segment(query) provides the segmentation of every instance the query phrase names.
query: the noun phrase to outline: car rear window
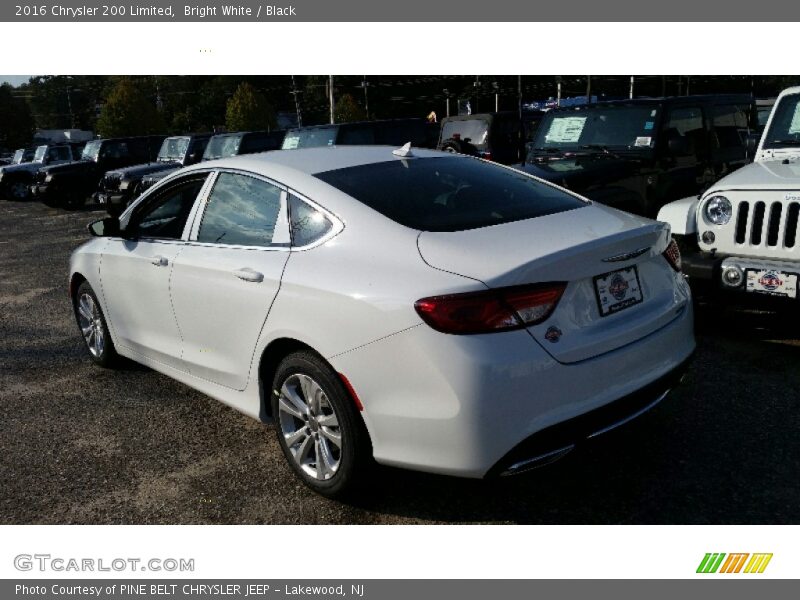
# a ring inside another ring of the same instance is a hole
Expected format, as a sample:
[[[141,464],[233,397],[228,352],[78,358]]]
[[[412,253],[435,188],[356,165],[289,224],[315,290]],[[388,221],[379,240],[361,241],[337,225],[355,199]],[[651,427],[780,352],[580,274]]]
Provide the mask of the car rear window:
[[[549,215],[585,206],[585,202],[556,187],[537,181],[522,173],[490,163],[464,157],[453,156],[395,160],[334,170],[319,173],[315,176],[396,222],[414,229],[442,232],[466,230]]]
[[[489,125],[487,121],[479,119],[468,119],[464,120],[445,121],[443,124],[441,138],[443,142],[452,139],[469,143],[477,147],[483,147],[487,140],[489,129]]]

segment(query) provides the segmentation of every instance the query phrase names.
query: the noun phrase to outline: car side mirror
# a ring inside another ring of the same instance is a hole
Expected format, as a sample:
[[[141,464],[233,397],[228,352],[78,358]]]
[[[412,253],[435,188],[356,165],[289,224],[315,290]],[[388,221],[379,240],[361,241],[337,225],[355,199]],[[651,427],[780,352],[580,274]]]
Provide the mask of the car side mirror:
[[[91,235],[97,237],[106,237],[121,236],[121,229],[119,219],[115,217],[109,217],[89,223],[88,230]]]
[[[746,154],[749,159],[754,158],[760,141],[761,135],[756,132],[751,132],[747,135],[746,142]]]

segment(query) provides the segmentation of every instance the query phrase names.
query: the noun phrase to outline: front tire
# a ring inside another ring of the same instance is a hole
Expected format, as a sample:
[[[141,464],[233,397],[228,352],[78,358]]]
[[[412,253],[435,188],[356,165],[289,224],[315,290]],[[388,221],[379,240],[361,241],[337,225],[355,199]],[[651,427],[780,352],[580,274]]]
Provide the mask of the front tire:
[[[91,285],[87,282],[83,282],[78,289],[73,302],[73,306],[77,324],[86,344],[89,356],[94,363],[105,368],[114,366],[118,360],[118,356],[111,338],[106,321],[99,303]]]
[[[7,198],[13,200],[29,200],[30,194],[29,185],[23,181],[19,180],[13,182],[8,185],[8,189]]]
[[[326,497],[344,497],[357,489],[371,465],[371,449],[367,432],[362,419],[337,374],[318,356],[309,352],[296,352],[286,357],[279,365],[272,384],[271,404],[278,440],[287,461],[295,473],[309,488]]]

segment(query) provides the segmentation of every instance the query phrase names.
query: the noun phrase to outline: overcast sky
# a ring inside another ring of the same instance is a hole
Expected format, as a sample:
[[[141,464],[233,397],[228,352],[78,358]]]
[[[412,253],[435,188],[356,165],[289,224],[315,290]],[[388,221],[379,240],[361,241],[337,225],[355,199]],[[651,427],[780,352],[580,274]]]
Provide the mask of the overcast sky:
[[[13,86],[17,86],[24,83],[27,83],[31,76],[29,75],[0,75],[0,84],[7,82]]]

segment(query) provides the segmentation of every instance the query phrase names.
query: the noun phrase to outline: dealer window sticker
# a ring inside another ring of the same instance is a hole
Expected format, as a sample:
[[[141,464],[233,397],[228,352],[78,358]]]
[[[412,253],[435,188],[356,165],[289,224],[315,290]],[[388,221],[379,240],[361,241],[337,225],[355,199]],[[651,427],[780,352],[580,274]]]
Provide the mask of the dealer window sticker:
[[[545,142],[562,143],[575,143],[579,140],[587,119],[587,116],[576,116],[572,117],[566,117],[554,119],[545,137]]]
[[[640,137],[636,137],[634,147],[650,147],[652,138],[648,136],[642,136]]]

